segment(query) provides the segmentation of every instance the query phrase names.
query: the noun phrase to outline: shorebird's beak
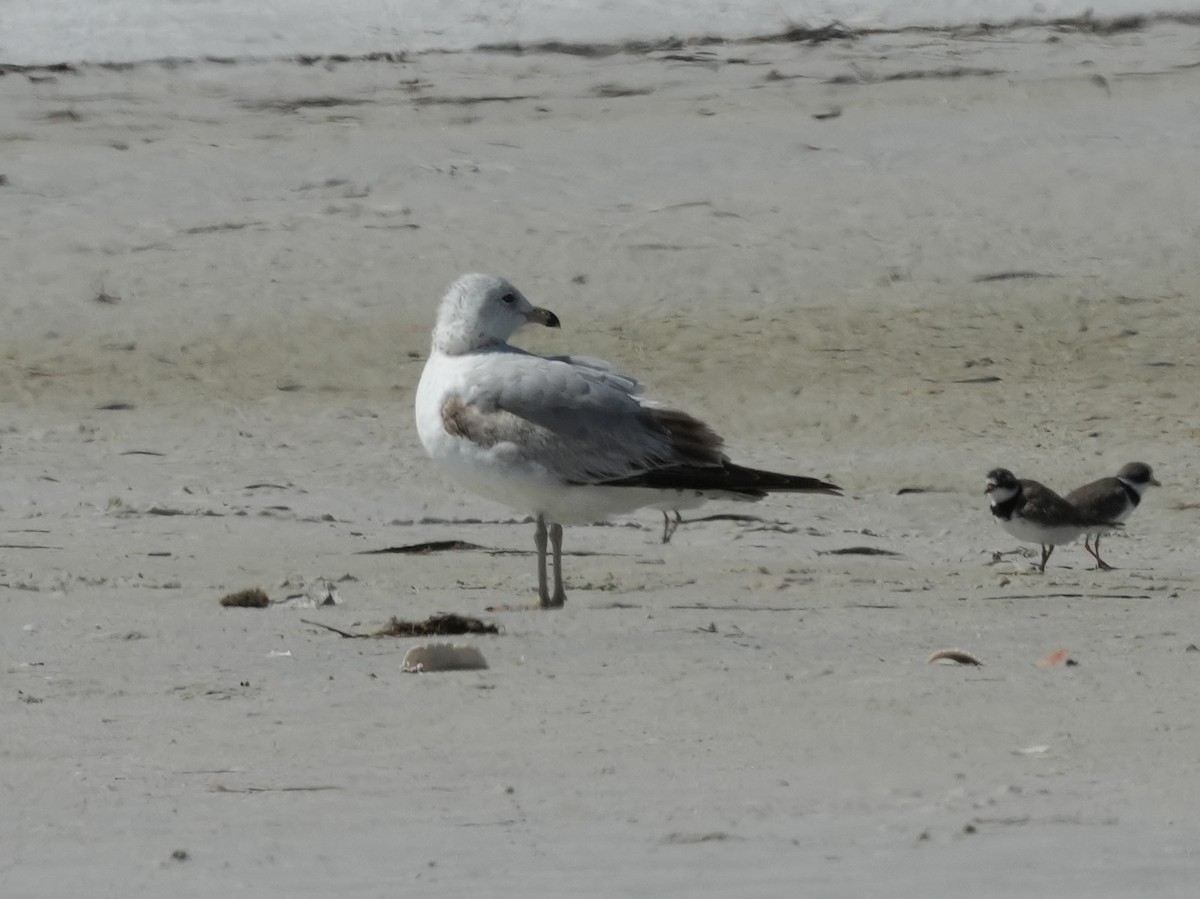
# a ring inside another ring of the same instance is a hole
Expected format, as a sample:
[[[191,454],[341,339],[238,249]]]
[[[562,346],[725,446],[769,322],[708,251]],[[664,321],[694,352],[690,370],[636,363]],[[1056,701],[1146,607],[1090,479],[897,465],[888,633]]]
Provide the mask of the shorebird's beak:
[[[527,322],[540,324],[549,328],[560,328],[560,320],[554,313],[547,309],[539,307],[534,307],[526,314]]]
[[[1148,483],[1154,486],[1162,486],[1160,482],[1155,478],[1151,477]]]
[[[991,482],[988,482],[985,487],[985,494],[992,492],[996,487],[997,485]]]

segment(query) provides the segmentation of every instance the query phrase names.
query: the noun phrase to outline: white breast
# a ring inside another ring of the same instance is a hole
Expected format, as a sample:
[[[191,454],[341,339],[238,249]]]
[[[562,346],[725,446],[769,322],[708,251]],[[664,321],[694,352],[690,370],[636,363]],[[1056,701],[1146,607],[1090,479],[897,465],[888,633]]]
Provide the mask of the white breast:
[[[1064,545],[1072,542],[1083,533],[1083,529],[1069,525],[1048,526],[1035,524],[1015,513],[1009,520],[998,519],[1007,532],[1023,542],[1051,545]]]

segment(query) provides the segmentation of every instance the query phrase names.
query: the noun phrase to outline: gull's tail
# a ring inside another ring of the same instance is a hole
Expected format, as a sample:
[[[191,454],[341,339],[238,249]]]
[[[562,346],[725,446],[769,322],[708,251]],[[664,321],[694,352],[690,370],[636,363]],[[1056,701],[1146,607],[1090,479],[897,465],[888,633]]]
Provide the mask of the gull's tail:
[[[843,492],[839,486],[816,478],[790,475],[744,467],[727,461],[721,466],[672,466],[652,470],[624,478],[600,482],[598,486],[631,487],[671,490],[732,493],[748,499],[758,499],[775,492],[812,493],[840,496]]]

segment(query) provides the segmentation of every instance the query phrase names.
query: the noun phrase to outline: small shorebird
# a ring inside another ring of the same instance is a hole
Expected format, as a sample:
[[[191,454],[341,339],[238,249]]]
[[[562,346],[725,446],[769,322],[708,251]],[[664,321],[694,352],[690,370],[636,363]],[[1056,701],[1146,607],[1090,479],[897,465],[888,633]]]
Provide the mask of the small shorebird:
[[[1086,517],[1115,522],[1124,522],[1139,505],[1143,495],[1151,486],[1161,486],[1148,464],[1140,462],[1130,462],[1121,467],[1116,476],[1098,479],[1074,490],[1065,497]],[[1102,526],[1088,528],[1085,532],[1085,548],[1096,561],[1098,570],[1111,570],[1111,566],[1102,559],[1099,553],[1100,536],[1109,528]]]
[[[775,491],[840,495],[840,487],[818,479],[753,469],[734,464],[723,452],[723,441],[709,426],[686,413],[640,397],[641,384],[599,359],[565,356],[545,357],[525,352],[506,342],[513,333],[530,322],[557,329],[560,323],[555,313],[533,306],[510,282],[494,276],[474,274],[460,277],[442,298],[427,360],[416,393],[415,412],[419,437],[428,454],[459,482],[475,492],[535,515],[539,602],[542,607],[561,607],[565,600],[561,560],[563,524],[593,522],[648,506],[663,508],[697,495],[715,499],[758,500]],[[553,594],[548,588],[546,566],[547,538],[553,550]]]
[[[661,541],[664,544],[668,544],[678,527],[683,521],[681,512],[678,507],[673,506],[669,509],[661,509],[664,521],[663,531]]]
[[[666,502],[651,505],[650,507],[661,512],[664,522],[661,543],[668,544],[679,527],[683,522],[682,511],[695,509],[703,505],[709,499],[701,492],[688,497],[681,492]]]
[[[1108,530],[1121,527],[1120,523],[1085,515],[1056,493],[1038,482],[1024,479],[1019,480],[1007,469],[997,468],[987,474],[985,490],[992,514],[1006,531],[1021,541],[1040,544],[1042,553],[1039,571],[1043,571],[1055,546],[1070,543],[1091,527],[1099,527]]]

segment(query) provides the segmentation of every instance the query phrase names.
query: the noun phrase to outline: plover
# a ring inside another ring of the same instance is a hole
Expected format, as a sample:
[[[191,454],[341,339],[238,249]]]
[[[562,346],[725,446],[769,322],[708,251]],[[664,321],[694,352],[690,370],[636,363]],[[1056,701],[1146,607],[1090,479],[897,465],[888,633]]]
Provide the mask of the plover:
[[[1121,467],[1115,477],[1101,478],[1078,488],[1067,495],[1066,500],[1074,505],[1085,517],[1123,523],[1139,505],[1143,495],[1151,486],[1161,486],[1159,481],[1153,477],[1151,466],[1142,462],[1130,462]],[[1099,570],[1111,570],[1111,566],[1102,559],[1099,553],[1100,537],[1108,528],[1100,526],[1087,529],[1085,533],[1085,548],[1095,559]]]
[[[676,530],[683,521],[681,511],[673,504],[667,504],[668,507],[659,509],[663,517],[664,522],[661,542],[665,544],[669,543]]]
[[[992,514],[1006,531],[1021,541],[1040,544],[1042,553],[1039,571],[1043,572],[1054,547],[1072,542],[1091,526],[1109,529],[1122,527],[1119,523],[1085,515],[1056,493],[1038,482],[1024,479],[1019,480],[1007,469],[997,468],[987,474],[985,490]]]
[[[840,495],[840,487],[819,479],[753,469],[733,464],[723,451],[723,441],[709,426],[684,412],[641,398],[641,384],[601,360],[578,357],[542,357],[511,346],[506,340],[529,322],[557,329],[561,323],[554,313],[532,305],[510,282],[494,276],[475,274],[459,277],[441,300],[429,355],[416,392],[415,412],[419,437],[428,454],[458,482],[477,493],[532,514],[536,520],[538,596],[541,607],[561,607],[565,600],[561,560],[563,524],[592,522],[698,492],[709,498],[757,500],[775,491]],[[547,539],[553,550],[553,592],[548,588],[546,565]]]
[[[652,504],[648,507],[656,509],[662,513],[664,523],[661,541],[664,545],[670,542],[679,525],[683,523],[682,511],[695,509],[703,505],[709,499],[702,493],[698,493],[688,496],[680,492],[665,502]]]

